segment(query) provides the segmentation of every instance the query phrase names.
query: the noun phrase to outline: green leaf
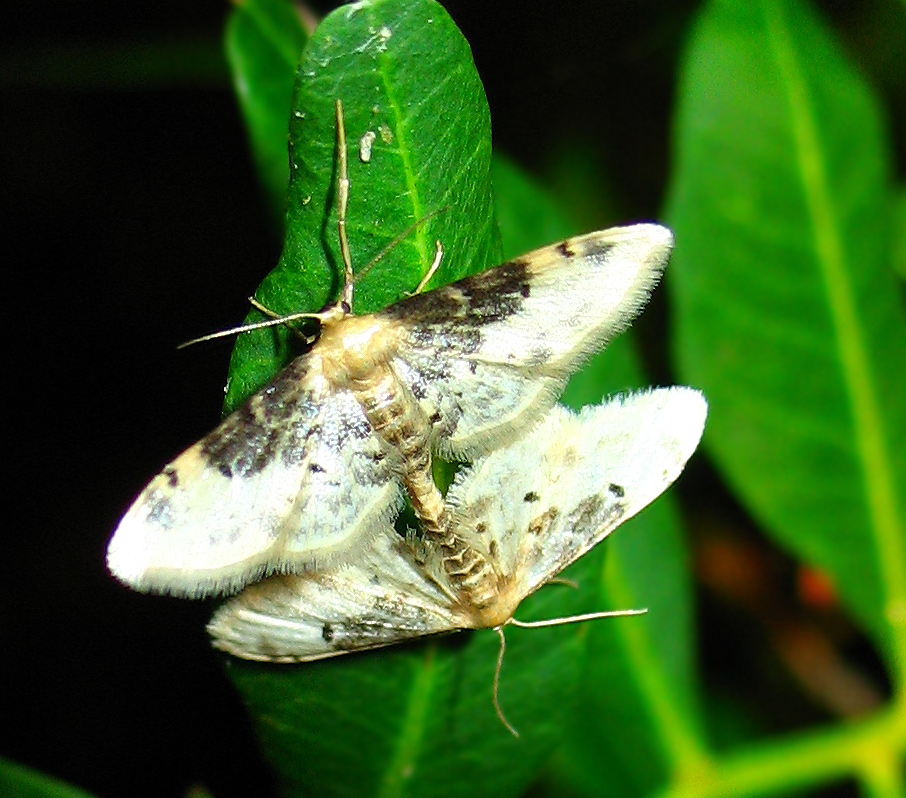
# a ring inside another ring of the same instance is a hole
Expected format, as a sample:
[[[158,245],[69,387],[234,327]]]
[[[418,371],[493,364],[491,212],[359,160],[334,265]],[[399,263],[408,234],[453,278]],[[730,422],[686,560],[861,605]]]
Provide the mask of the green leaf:
[[[894,202],[894,252],[893,261],[895,272],[901,279],[906,280],[906,190],[900,188],[897,192]]]
[[[4,759],[0,759],[0,795],[15,796],[19,798],[91,798],[91,794],[52,777],[21,765]]]
[[[568,575],[582,586],[584,610],[648,607],[646,617],[601,620],[575,630],[585,647],[578,711],[568,724],[552,776],[560,788],[567,781],[578,791],[596,795],[606,785],[607,795],[638,796],[664,783],[676,768],[690,765],[702,748],[694,670],[690,580],[675,502],[669,494],[631,520],[569,570]],[[498,214],[507,258],[579,232],[544,192],[507,161],[495,155],[493,172]],[[649,385],[641,373],[631,334],[622,334],[571,380],[562,401],[573,408],[601,401],[604,396]]]
[[[285,207],[289,174],[287,146],[287,132],[297,64],[308,37],[295,7],[284,0],[243,0],[233,7],[226,24],[225,48],[233,80],[233,84],[246,125],[254,157],[271,206],[282,217]]]
[[[336,139],[334,101],[341,98],[345,107],[351,187],[348,215],[348,228],[354,266],[358,271],[413,223],[422,223],[356,284],[355,312],[366,313],[393,303],[415,288],[433,259],[435,241],[442,241],[447,253],[431,285],[441,285],[500,262],[500,247],[494,219],[489,172],[490,122],[486,101],[467,44],[444,11],[434,3],[378,3],[345,6],[320,23],[299,64],[290,129],[291,173],[284,250],[279,264],[256,291],[256,298],[275,313],[316,311],[337,298],[343,270],[337,242],[335,208]],[[231,410],[272,378],[294,355],[288,330],[280,327],[240,336],[231,363],[226,409]],[[365,164],[358,156],[357,142],[369,130],[377,135],[371,160]]]
[[[906,669],[906,530],[903,501],[906,491],[906,317],[891,266],[891,160],[875,97],[808,6],[791,0],[711,1],[701,16],[685,57],[676,130],[677,165],[668,214],[679,241],[668,281],[675,300],[676,360],[685,381],[703,388],[712,406],[704,441],[727,479],[755,518],[780,542],[833,579],[844,602],[895,660],[894,675]]]
[[[341,8],[317,27],[302,57],[294,98],[290,142],[292,163],[286,244],[280,264],[257,292],[258,299],[277,313],[319,308],[337,296],[342,268],[336,239],[334,97],[343,99],[349,140],[351,188],[348,227],[354,263],[359,270],[410,224],[439,209],[356,284],[355,311],[361,314],[395,301],[416,286],[434,255],[434,240],[442,240],[447,254],[435,279],[438,285],[491,266],[502,259],[491,199],[489,114],[468,45],[443,10],[432,2],[385,1]],[[580,668],[578,639],[572,629],[509,632],[500,689],[501,704],[523,737],[515,741],[497,718],[492,703],[492,684],[499,643],[492,631],[480,632],[299,666],[264,666],[232,660],[229,667],[256,720],[263,747],[289,794],[376,795],[517,795],[533,779],[559,737]],[[231,407],[268,379],[293,354],[288,334],[276,328],[240,338],[234,355],[228,403]],[[575,591],[553,589],[532,598],[519,613],[527,619],[578,612],[582,602]],[[356,144],[368,129],[378,133],[369,163],[359,160]]]

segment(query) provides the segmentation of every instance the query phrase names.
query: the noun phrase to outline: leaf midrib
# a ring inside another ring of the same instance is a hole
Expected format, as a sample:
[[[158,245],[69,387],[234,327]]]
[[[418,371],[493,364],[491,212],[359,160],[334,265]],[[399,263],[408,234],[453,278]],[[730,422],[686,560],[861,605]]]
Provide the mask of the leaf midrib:
[[[856,451],[863,477],[867,505],[886,605],[885,616],[892,629],[894,666],[892,676],[902,697],[906,686],[906,553],[903,542],[906,536],[898,511],[892,466],[885,442],[885,427],[867,355],[865,337],[854,301],[855,291],[848,278],[846,256],[834,215],[825,168],[825,160],[804,76],[790,37],[787,21],[777,0],[765,0],[763,6],[768,36],[786,95],[794,144],[794,156],[799,168],[807,210],[812,224],[817,261],[824,284],[845,387],[852,409]]]

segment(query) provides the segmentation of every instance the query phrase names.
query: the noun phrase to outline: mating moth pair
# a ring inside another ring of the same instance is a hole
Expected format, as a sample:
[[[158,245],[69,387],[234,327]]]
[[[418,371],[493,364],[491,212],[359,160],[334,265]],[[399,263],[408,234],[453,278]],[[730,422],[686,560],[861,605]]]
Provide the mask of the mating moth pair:
[[[457,629],[501,628],[511,622],[519,603],[659,495],[676,478],[700,441],[707,406],[699,391],[676,387],[626,395],[576,414],[553,405],[570,375],[632,321],[659,279],[673,245],[670,231],[652,224],[615,228],[566,240],[437,290],[420,292],[375,314],[353,315],[354,280],[344,224],[349,184],[342,107],[338,102],[338,217],[345,272],[343,296],[316,317],[321,325],[317,342],[245,405],[154,477],[123,518],[108,545],[108,567],[117,578],[136,589],[191,597],[238,593],[217,610],[208,628],[216,646],[243,658],[284,662],[312,660]],[[432,480],[432,454],[473,463],[460,471],[445,497]],[[416,514],[420,528],[403,536],[393,526],[406,497]]]

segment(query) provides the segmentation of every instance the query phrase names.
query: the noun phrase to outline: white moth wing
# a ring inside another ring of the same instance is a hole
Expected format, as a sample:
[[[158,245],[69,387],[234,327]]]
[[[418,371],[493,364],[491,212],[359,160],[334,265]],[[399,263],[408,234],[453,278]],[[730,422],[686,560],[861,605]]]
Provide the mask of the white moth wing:
[[[500,591],[492,608],[472,607],[445,576],[435,551],[425,560],[415,554],[417,547],[388,527],[360,547],[354,558],[304,575],[275,576],[247,588],[218,609],[208,627],[214,646],[241,658],[279,662],[305,661],[384,646],[427,635],[506,623],[522,600],[594,546],[621,523],[649,504],[676,479],[701,437],[708,405],[698,391],[686,388],[667,388],[620,397],[577,414],[560,407],[553,408],[540,426],[512,446],[496,451],[456,477],[446,499],[453,511],[453,530],[486,556],[499,576]]]
[[[447,500],[454,508],[454,526],[460,534],[473,534],[477,545],[491,553],[507,587],[500,599],[508,618],[522,600],[600,542],[611,531],[657,498],[678,477],[702,436],[708,406],[700,392],[689,388],[671,387],[617,397],[600,406],[588,407],[577,415],[559,406],[552,409],[541,425],[512,446],[497,450],[460,474],[448,492]]]
[[[397,478],[398,455],[372,431],[357,400],[347,391],[331,389],[303,355],[238,411],[166,467],[137,498],[116,529],[108,549],[108,567],[115,576],[135,589],[193,596],[232,592],[267,573],[302,571],[328,563],[392,521],[403,502]]]
[[[536,420],[556,399],[569,376],[590,356],[626,327],[641,309],[665,267],[674,240],[669,230],[658,225],[642,224],[592,233],[543,248],[496,268],[430,292],[413,296],[377,314],[404,323],[404,334],[392,364],[433,425],[433,444],[442,453],[468,458],[488,453]]]
[[[208,626],[215,647],[242,658],[276,662],[301,662],[394,644],[409,639],[461,628],[465,623],[453,607],[452,599],[426,577],[423,567],[415,561],[411,547],[389,526],[363,546],[354,561],[302,576],[275,576],[248,587],[217,610]]]

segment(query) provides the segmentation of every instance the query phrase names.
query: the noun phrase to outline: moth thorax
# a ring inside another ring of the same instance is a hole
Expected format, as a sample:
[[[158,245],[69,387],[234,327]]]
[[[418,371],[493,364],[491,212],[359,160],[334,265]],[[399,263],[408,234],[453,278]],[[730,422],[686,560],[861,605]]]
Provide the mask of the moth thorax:
[[[342,325],[342,332],[337,335],[342,361],[342,366],[351,380],[366,380],[377,370],[383,371],[387,361],[388,343],[386,331],[382,325],[367,317],[359,318],[347,318]]]

